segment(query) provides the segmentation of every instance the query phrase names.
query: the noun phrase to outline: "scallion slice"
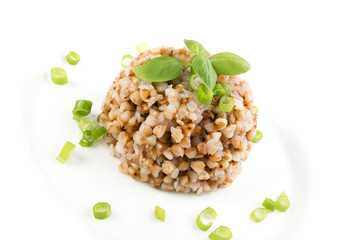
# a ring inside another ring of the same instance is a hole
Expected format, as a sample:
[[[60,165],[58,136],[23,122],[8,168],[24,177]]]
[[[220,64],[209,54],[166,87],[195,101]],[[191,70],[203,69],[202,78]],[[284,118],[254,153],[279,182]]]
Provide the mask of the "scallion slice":
[[[83,136],[80,141],[79,144],[83,147],[87,147],[92,145],[95,140],[95,139],[92,134],[92,131],[86,130],[83,134]]]
[[[256,134],[253,140],[252,141],[253,143],[257,143],[262,139],[263,135],[263,133],[261,131],[257,130]]]
[[[159,220],[163,222],[165,222],[166,216],[165,210],[162,208],[158,206],[156,206],[155,209],[155,217]]]
[[[77,100],[75,104],[74,109],[72,111],[73,115],[79,117],[86,116],[91,112],[92,102],[88,100]]]
[[[82,118],[79,122],[79,127],[82,132],[85,132],[87,130],[93,131],[96,130],[97,126],[97,123],[95,121],[91,122],[90,121],[88,118]]]
[[[222,96],[219,102],[218,107],[221,111],[226,112],[231,112],[233,108],[235,103],[234,99],[226,95],[225,95],[223,96]]]
[[[268,198],[265,198],[264,202],[262,204],[265,208],[271,210],[273,212],[276,208],[277,206],[276,201],[275,203],[272,199]]]
[[[232,238],[232,233],[230,229],[228,227],[224,226],[221,226],[219,227],[209,235],[209,239],[214,240],[228,240]]]
[[[224,88],[225,92],[226,95],[230,95],[232,91],[232,88],[231,84],[230,84],[226,82],[222,83],[219,84]]]
[[[198,88],[197,97],[198,100],[202,103],[209,106],[211,104],[213,96],[213,92],[207,88],[204,84],[200,84]]]
[[[285,192],[282,192],[279,196],[277,200],[276,199],[277,209],[278,211],[283,212],[287,211],[287,210],[290,206],[290,202]]]
[[[64,69],[57,67],[51,69],[51,78],[54,83],[59,85],[63,85],[69,82],[68,81],[68,80],[66,72]]]
[[[260,222],[266,218],[268,213],[272,212],[268,209],[264,208],[259,208],[255,209],[250,215],[252,219],[256,222]]]
[[[68,141],[67,141],[63,147],[61,151],[57,157],[55,158],[62,163],[66,163],[69,157],[75,148],[75,145],[72,143]]]
[[[213,87],[213,92],[214,96],[222,96],[226,94],[224,93],[226,93],[224,88],[223,88],[221,84],[216,84],[214,88]]]
[[[217,216],[217,214],[215,210],[210,207],[209,207],[205,209],[198,215],[198,216],[196,220],[196,224],[200,230],[201,229],[202,231],[206,231],[212,226],[213,222]]]
[[[258,110],[257,106],[253,105],[253,107],[255,110],[255,115],[258,115]]]
[[[124,68],[125,67],[129,65],[130,63],[134,58],[133,56],[129,55],[123,55],[122,57],[121,64]]]
[[[105,127],[101,127],[97,129],[93,131],[92,130],[92,135],[95,140],[103,136],[107,133],[107,129],[106,131]]]
[[[149,49],[150,48],[148,44],[144,42],[142,42],[138,44],[137,46],[137,50],[140,54],[141,53]]]
[[[95,204],[93,208],[93,213],[96,219],[105,219],[111,216],[111,209],[110,205],[106,202],[100,202],[96,204]]]
[[[80,60],[80,56],[75,52],[74,51],[70,51],[66,57],[67,62],[72,65],[76,65]]]
[[[192,90],[197,91],[198,91],[198,88],[201,83],[202,85],[202,80],[199,78],[197,74],[192,74],[189,79],[189,84]]]

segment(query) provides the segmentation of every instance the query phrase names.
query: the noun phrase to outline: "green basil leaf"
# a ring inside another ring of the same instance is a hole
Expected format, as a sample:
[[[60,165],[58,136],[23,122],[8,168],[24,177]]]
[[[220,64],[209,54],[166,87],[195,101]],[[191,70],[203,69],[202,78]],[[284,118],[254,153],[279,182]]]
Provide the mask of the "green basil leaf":
[[[211,90],[213,89],[216,83],[217,77],[217,75],[211,63],[208,58],[201,55],[197,55],[192,58],[192,64],[191,66],[196,73],[206,86]]]
[[[214,55],[209,58],[217,74],[224,75],[228,75],[233,76],[241,74],[246,72],[250,69],[250,65],[246,60],[239,56],[235,54],[227,52],[223,52],[225,53],[219,53]]]
[[[168,56],[160,56],[147,61],[142,65],[134,68],[133,70],[136,76],[145,81],[154,82],[162,82],[172,80],[178,77],[182,72],[182,67],[184,63],[172,57]]]
[[[205,57],[209,55],[209,54],[202,45],[198,42],[194,40],[189,40],[185,39],[184,41],[185,45],[192,51],[189,53],[195,54],[199,54],[205,56]]]

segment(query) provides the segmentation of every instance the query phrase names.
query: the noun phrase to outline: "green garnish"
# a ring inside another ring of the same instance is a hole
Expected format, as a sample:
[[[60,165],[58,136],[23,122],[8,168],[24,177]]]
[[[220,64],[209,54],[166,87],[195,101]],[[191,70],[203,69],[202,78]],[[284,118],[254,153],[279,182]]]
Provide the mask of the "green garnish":
[[[57,157],[55,158],[62,163],[66,163],[69,157],[75,148],[75,145],[72,143],[68,141],[67,141],[63,147],[61,151]]]
[[[262,204],[265,208],[271,210],[273,212],[276,208],[277,206],[276,201],[275,203],[272,199],[268,198],[265,198],[264,202]]]
[[[205,84],[200,84],[198,88],[197,95],[196,95],[198,100],[202,103],[209,106],[211,104],[213,96],[213,92],[209,89],[207,88]]]
[[[206,231],[212,226],[213,222],[217,216],[217,214],[215,210],[210,207],[209,207],[205,209],[198,215],[198,216],[196,220],[196,224],[200,230],[201,229],[202,231]]]
[[[189,84],[192,90],[194,91],[198,91],[198,89],[199,85],[203,83],[201,79],[199,78],[197,74],[192,74],[189,79]]]
[[[72,65],[76,65],[80,60],[80,56],[75,52],[74,51],[70,51],[66,57],[67,62]]]
[[[78,117],[77,118],[79,119],[79,117],[87,116],[91,111],[92,105],[93,103],[91,101],[87,100],[77,100],[75,104],[74,109],[72,111],[73,115]]]
[[[226,95],[225,95],[223,96],[222,96],[219,102],[218,107],[221,111],[226,112],[231,112],[233,108],[235,103],[234,99]]]
[[[159,220],[163,222],[165,222],[166,216],[165,210],[162,208],[158,206],[156,206],[155,209],[155,217]]]
[[[260,222],[266,218],[268,213],[272,212],[268,209],[264,208],[259,208],[255,209],[250,215],[252,219],[256,222]]]
[[[123,55],[121,60],[121,64],[123,67],[127,67],[134,58],[133,56],[129,55]]]
[[[199,54],[205,56],[203,57],[207,57],[209,55],[208,51],[206,51],[203,45],[202,45],[198,42],[194,40],[189,40],[185,39],[184,42],[187,47],[191,50],[190,54]]]
[[[192,63],[191,67],[192,67],[199,77],[208,88],[209,90],[213,89],[216,83],[217,77],[217,75],[211,63],[208,58],[201,55],[195,55],[192,59]]]
[[[138,49],[136,50],[140,53],[142,53],[150,48],[148,44],[144,42],[140,43],[139,43],[136,48]]]
[[[253,143],[257,143],[262,139],[263,135],[263,133],[261,131],[257,130],[256,134],[253,140],[252,141]]]
[[[96,129],[97,127],[97,123],[95,121],[91,122],[88,118],[84,118],[80,119],[79,123],[79,127],[82,132],[85,132],[87,130],[92,131]]]
[[[239,56],[235,54],[227,52],[223,52],[225,53],[219,53],[214,55],[209,58],[217,74],[224,75],[235,76],[246,72],[250,69],[250,65],[246,60]]]
[[[255,114],[258,115],[258,110],[257,106],[253,105],[253,107],[255,110]]]
[[[277,200],[276,199],[277,209],[278,211],[283,212],[287,211],[287,210],[290,206],[290,202],[285,192],[282,192],[279,196]]]
[[[83,136],[80,141],[79,144],[84,147],[87,147],[92,145],[94,141],[100,137],[101,137],[107,133],[107,130],[103,127],[101,127],[97,129],[92,131],[91,130],[87,130],[83,132]]]
[[[211,105],[212,96],[210,96],[213,91],[215,96],[227,96],[222,100],[221,105],[222,111],[232,111],[233,105],[231,104],[233,100],[228,97],[232,91],[232,86],[227,83],[216,84],[218,74],[231,76],[240,74],[246,72],[251,68],[248,62],[236,54],[225,52],[214,55],[208,58],[209,53],[198,41],[184,39],[184,41],[187,47],[192,51],[188,52],[195,55],[191,58],[191,63],[184,63],[170,56],[165,56],[157,57],[147,61],[143,65],[133,68],[134,72],[137,77],[145,81],[154,82],[162,82],[172,80],[181,75],[183,66],[191,65],[191,76],[189,80],[189,84],[192,90],[197,92],[197,97],[199,101],[207,105]],[[203,87],[199,88],[200,84],[206,85],[206,90]],[[226,102],[230,104],[227,106]]]
[[[228,83],[225,82],[223,83],[216,84],[213,90],[214,96],[217,96],[230,95],[230,94],[232,91],[232,86]]]
[[[68,80],[66,72],[64,69],[57,67],[53,68],[52,67],[50,74],[51,72],[51,78],[54,83],[58,85],[63,85],[69,82],[68,81]]]
[[[110,205],[106,202],[100,202],[96,204],[95,204],[93,208],[93,213],[96,219],[105,219],[110,217],[111,215],[111,209]]]
[[[232,233],[230,229],[228,227],[224,226],[221,226],[219,227],[209,235],[209,239],[214,240],[228,240],[232,238]]]
[[[168,56],[160,56],[147,61],[142,65],[134,68],[133,70],[137,77],[145,81],[154,82],[162,82],[172,80],[178,77],[182,72],[182,68],[184,63],[172,57]]]

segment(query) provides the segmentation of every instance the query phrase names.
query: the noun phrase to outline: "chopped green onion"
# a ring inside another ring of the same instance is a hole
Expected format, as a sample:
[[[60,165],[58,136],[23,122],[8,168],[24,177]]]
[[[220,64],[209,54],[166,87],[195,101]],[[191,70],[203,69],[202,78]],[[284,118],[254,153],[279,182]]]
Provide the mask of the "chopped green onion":
[[[260,222],[266,218],[268,213],[272,212],[268,209],[264,208],[259,208],[255,209],[250,215],[252,219],[256,222]]]
[[[198,100],[202,103],[206,105],[210,105],[212,101],[213,96],[213,92],[207,88],[204,84],[200,84],[198,88],[197,97]]]
[[[230,84],[226,82],[222,83],[220,83],[223,88],[224,88],[225,92],[226,95],[230,95],[232,91],[232,87],[231,84]]]
[[[209,239],[214,240],[228,240],[232,238],[232,233],[230,229],[228,227],[224,226],[221,226],[219,227],[209,235]]]
[[[92,145],[95,140],[95,139],[92,134],[92,131],[86,130],[83,134],[83,136],[79,143],[82,147],[87,147]]]
[[[111,215],[111,209],[110,205],[106,202],[100,202],[96,204],[95,204],[93,208],[93,212],[96,219],[105,219],[110,217]]]
[[[290,202],[285,192],[282,192],[279,196],[277,200],[276,199],[277,209],[278,211],[283,212],[287,211],[287,210],[290,206]]]
[[[198,91],[198,88],[201,83],[202,85],[202,80],[199,78],[197,74],[192,74],[189,79],[189,84],[192,90],[197,91]]]
[[[226,94],[224,93],[226,93],[224,88],[223,88],[221,84],[216,84],[214,88],[213,87],[213,92],[214,96],[222,96]]]
[[[67,141],[63,147],[59,155],[55,158],[62,163],[66,163],[66,162],[74,149],[75,149],[75,145],[72,143],[68,141]]]
[[[101,127],[93,131],[89,130],[87,130],[83,132],[83,136],[80,141],[79,144],[84,147],[87,147],[92,145],[95,140],[104,135],[108,132],[107,131],[104,127]]]
[[[263,133],[261,131],[257,130],[256,134],[253,140],[252,141],[253,143],[257,143],[262,139],[263,135]]]
[[[99,138],[100,137],[101,137],[107,133],[107,129],[106,131],[105,127],[101,127],[97,129],[93,131],[92,130],[92,135],[95,140]]]
[[[271,210],[272,212],[276,209],[277,205],[273,200],[269,198],[265,198],[264,202],[262,204],[265,208]]]
[[[92,102],[88,100],[77,100],[75,104],[75,106],[72,112],[74,116],[80,116],[78,117],[85,116],[86,116],[91,112]]]
[[[234,99],[226,95],[225,95],[223,96],[222,96],[219,102],[218,107],[221,111],[226,112],[231,112],[233,108],[235,103]]]
[[[90,121],[88,118],[82,118],[79,122],[79,127],[82,132],[85,132],[87,130],[94,131],[97,127],[97,123],[95,121],[91,122]]]
[[[158,206],[156,206],[155,209],[155,217],[159,220],[165,222],[166,214],[164,209]]]
[[[137,50],[140,54],[141,53],[149,49],[150,48],[148,44],[143,42],[141,44],[140,42],[137,46]]]
[[[59,85],[63,85],[69,82],[68,81],[68,80],[66,72],[64,69],[57,67],[51,69],[51,78],[54,83]]]
[[[73,119],[79,122],[83,117],[84,116],[79,116],[75,115],[74,117],[73,115]]]
[[[134,58],[133,56],[129,55],[123,55],[122,57],[121,64],[124,68],[125,67],[129,65],[130,63]]]
[[[198,216],[196,220],[196,225],[197,223],[198,228],[204,231],[206,231],[212,226],[213,222],[217,216],[217,214],[215,210],[210,207],[209,207],[205,209],[198,215]]]
[[[255,115],[258,115],[258,110],[257,106],[253,105],[253,107],[255,110]]]
[[[75,52],[74,51],[70,51],[66,57],[67,62],[72,65],[76,65],[80,60],[80,56]]]

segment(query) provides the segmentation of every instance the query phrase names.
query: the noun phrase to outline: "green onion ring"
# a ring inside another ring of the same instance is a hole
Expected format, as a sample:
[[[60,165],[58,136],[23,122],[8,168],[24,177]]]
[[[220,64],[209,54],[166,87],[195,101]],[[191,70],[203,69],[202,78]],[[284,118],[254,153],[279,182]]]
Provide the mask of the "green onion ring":
[[[202,85],[202,80],[199,78],[197,74],[192,74],[189,79],[189,84],[192,90],[194,91],[198,91],[198,88],[201,83]]]
[[[50,74],[51,72],[51,78],[54,83],[58,85],[63,85],[69,82],[68,81],[68,80],[66,72],[64,69],[57,67],[53,68],[52,67]]]
[[[75,53],[77,52],[71,51],[70,51],[66,57],[67,62],[72,65],[76,65],[80,60],[80,58],[79,54]]]
[[[196,220],[196,224],[200,230],[201,229],[202,231],[206,231],[212,226],[213,222],[217,216],[217,214],[215,210],[210,207],[209,207],[205,209],[198,215],[198,216]]]
[[[93,131],[96,130],[97,126],[97,123],[95,121],[91,122],[90,121],[89,119],[85,117],[86,118],[82,118],[79,122],[79,127],[82,132],[85,132],[87,130]]]
[[[133,56],[129,55],[123,55],[121,60],[121,64],[123,67],[127,67],[134,58]]]
[[[273,200],[269,198],[265,198],[264,202],[262,203],[262,207],[263,206],[267,209],[271,210],[272,212],[276,209],[277,205]]]
[[[228,96],[224,95],[225,96],[222,96],[219,102],[218,107],[221,111],[226,112],[231,112],[233,108],[235,103],[234,99]]]
[[[165,222],[166,216],[165,210],[162,208],[158,206],[156,206],[155,209],[155,218],[157,218],[159,220],[163,222]]]
[[[150,48],[148,44],[144,42],[142,42],[138,44],[136,48],[138,49],[136,50],[140,53],[143,53],[144,52]]]
[[[255,209],[250,215],[252,219],[256,222],[260,222],[266,218],[268,213],[272,212],[268,209],[264,208],[259,208]]]
[[[224,226],[221,226],[219,227],[209,235],[209,239],[214,240],[228,240],[232,238],[232,233],[230,229],[228,227]]]
[[[252,141],[253,143],[257,143],[262,139],[263,135],[263,133],[261,131],[257,130],[256,134],[253,140]]]
[[[287,211],[287,210],[290,206],[290,202],[285,192],[282,192],[279,196],[277,200],[276,199],[277,209],[278,211],[283,212]]]
[[[61,151],[57,157],[55,158],[62,163],[66,163],[69,157],[75,148],[75,145],[72,143],[68,141],[67,141],[63,147]]]
[[[95,204],[93,208],[93,213],[95,218],[98,219],[105,219],[110,217],[111,215],[111,209],[110,205],[106,202],[100,202],[96,204]]]
[[[204,84],[200,84],[198,88],[197,97],[198,100],[202,103],[209,106],[211,104],[213,96],[213,92],[207,88]]]
[[[91,112],[92,102],[88,100],[77,100],[75,104],[74,109],[73,108],[72,112],[74,116],[86,116]]]

